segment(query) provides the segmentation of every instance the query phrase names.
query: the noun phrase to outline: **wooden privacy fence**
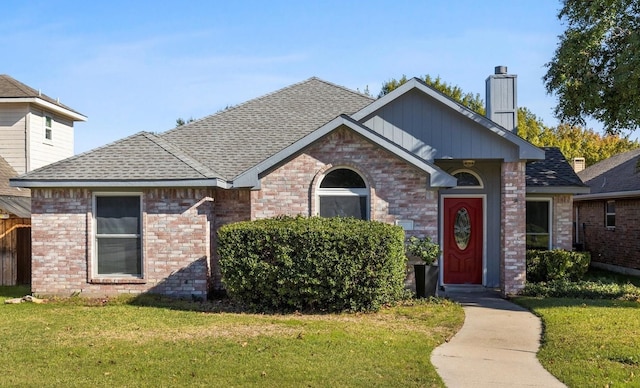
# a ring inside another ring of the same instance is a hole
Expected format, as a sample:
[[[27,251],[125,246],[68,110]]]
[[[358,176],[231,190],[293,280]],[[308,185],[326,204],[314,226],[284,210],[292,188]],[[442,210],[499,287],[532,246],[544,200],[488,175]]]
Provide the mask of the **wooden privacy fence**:
[[[31,230],[30,219],[16,218],[11,218],[0,220],[0,285],[7,286],[21,284],[30,284],[31,278]]]

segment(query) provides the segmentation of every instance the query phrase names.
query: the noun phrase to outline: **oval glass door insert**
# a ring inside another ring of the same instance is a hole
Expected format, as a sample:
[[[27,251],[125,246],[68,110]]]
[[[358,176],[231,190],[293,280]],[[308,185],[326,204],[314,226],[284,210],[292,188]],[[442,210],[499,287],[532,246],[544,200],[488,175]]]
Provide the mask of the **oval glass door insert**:
[[[471,223],[469,214],[466,208],[462,207],[464,208],[459,209],[456,215],[454,225],[454,236],[456,244],[460,250],[465,250],[469,244],[470,239],[471,235]]]

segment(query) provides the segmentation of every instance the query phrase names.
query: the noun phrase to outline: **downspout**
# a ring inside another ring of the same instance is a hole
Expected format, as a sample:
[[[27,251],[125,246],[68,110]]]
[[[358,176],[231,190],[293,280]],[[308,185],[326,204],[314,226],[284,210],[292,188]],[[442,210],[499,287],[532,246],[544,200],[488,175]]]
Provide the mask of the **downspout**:
[[[580,243],[580,237],[579,230],[580,232],[579,224],[580,226],[579,219],[579,210],[578,206],[576,206],[575,211],[575,221],[574,225],[575,229],[575,241],[576,245]]]

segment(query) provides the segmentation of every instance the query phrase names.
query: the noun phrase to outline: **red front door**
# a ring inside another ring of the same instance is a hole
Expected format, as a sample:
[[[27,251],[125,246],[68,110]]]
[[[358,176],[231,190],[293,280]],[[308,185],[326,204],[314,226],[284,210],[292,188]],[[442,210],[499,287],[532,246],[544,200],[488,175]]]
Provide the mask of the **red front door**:
[[[456,198],[444,198],[444,207],[443,270],[443,283],[448,284],[482,284],[483,246],[483,198]]]

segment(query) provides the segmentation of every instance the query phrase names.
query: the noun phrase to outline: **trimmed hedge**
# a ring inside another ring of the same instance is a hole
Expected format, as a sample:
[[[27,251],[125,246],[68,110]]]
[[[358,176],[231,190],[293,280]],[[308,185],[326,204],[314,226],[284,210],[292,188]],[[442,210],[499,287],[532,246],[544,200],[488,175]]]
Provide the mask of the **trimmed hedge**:
[[[230,296],[251,307],[264,311],[364,311],[377,310],[383,305],[397,301],[404,296],[405,261],[404,246],[404,232],[401,227],[372,221],[363,221],[350,218],[290,217],[277,218],[235,223],[221,227],[218,232],[218,251],[223,282]]]
[[[589,252],[579,252],[560,250],[528,250],[526,254],[526,277],[528,282],[543,282],[557,280],[565,280],[576,281],[580,279],[585,275],[589,268],[591,258]]]

